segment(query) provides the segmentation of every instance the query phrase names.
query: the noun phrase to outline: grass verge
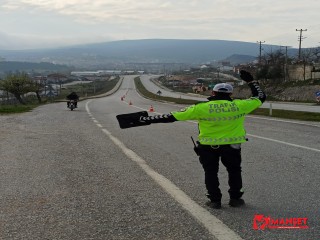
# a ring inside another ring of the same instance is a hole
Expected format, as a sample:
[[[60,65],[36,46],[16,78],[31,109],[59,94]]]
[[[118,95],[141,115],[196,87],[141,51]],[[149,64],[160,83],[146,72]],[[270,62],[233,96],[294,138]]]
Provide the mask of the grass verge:
[[[272,117],[282,118],[287,119],[301,120],[306,121],[320,121],[320,115],[319,113],[307,112],[297,111],[281,110],[277,109],[273,109],[272,112]],[[250,114],[257,115],[270,116],[269,113],[269,109],[265,108],[259,108],[254,111]]]
[[[97,81],[94,83],[81,84],[71,85],[66,88],[68,89],[63,89],[61,93],[58,97],[52,98],[42,98],[43,102],[39,103],[34,100],[28,101],[26,105],[18,104],[0,104],[0,115],[21,113],[30,111],[39,106],[57,101],[65,100],[65,98],[69,93],[73,91],[77,92],[80,97],[80,100],[85,97],[87,98],[108,92],[114,88],[118,82],[120,78],[118,77],[111,80],[103,81]]]
[[[283,110],[273,109],[272,112],[272,116],[270,116],[269,111],[269,109],[265,108],[259,108],[257,109],[250,114],[255,115],[259,115],[279,118],[288,119],[300,120],[307,121],[320,121],[320,114],[318,113],[309,112],[295,111]],[[185,99],[168,97],[159,96],[148,91],[143,85],[139,77],[138,77],[134,79],[137,90],[142,94],[140,95],[142,95],[148,98],[149,98],[160,101],[165,101],[182,104],[188,104],[186,105],[198,103],[199,101]]]
[[[186,99],[169,97],[160,96],[156,94],[149,92],[144,86],[141,82],[140,78],[138,77],[137,77],[134,79],[137,90],[141,93],[140,94],[147,98],[149,98],[160,101],[164,101],[176,103],[181,104],[194,104],[200,102],[200,101]]]
[[[30,111],[40,105],[31,104],[33,105],[0,105],[0,114],[10,114],[21,113]]]
[[[119,81],[120,77],[117,77],[111,80],[96,80],[93,82],[80,84],[70,85],[67,86],[66,89],[62,89],[59,99],[64,100],[67,95],[72,92],[76,92],[79,95],[80,99],[98,95],[105,93],[113,89]]]

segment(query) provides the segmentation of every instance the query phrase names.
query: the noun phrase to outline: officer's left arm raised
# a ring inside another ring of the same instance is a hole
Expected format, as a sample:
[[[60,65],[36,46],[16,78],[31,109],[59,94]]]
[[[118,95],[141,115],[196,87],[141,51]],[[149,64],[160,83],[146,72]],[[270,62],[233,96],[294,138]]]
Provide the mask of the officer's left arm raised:
[[[250,72],[243,70],[241,70],[240,73],[240,78],[247,83],[251,90],[252,96],[252,98],[256,98],[260,100],[262,104],[266,99],[266,95],[260,87],[259,82],[253,78],[252,74]]]
[[[266,100],[266,95],[262,89],[261,88],[258,82],[259,81],[251,81],[253,82],[249,82],[248,85],[250,88],[252,93],[252,97],[254,98],[258,98],[262,103]]]

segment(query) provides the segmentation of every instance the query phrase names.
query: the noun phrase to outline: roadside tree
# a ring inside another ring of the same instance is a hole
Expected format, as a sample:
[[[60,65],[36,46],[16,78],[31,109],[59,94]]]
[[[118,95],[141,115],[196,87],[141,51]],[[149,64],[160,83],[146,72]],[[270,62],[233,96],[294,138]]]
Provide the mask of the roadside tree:
[[[17,100],[22,104],[26,104],[25,100],[21,97],[25,94],[31,92],[39,93],[39,88],[38,84],[33,81],[26,73],[17,73],[15,74],[10,74],[5,77],[0,83],[0,90],[6,91],[14,95]],[[39,101],[39,97],[41,102],[41,100],[40,95],[38,98]]]
[[[256,74],[258,79],[269,80],[276,81],[280,82],[283,78],[283,71],[282,71],[284,63],[284,55],[279,49],[278,51],[272,52],[266,52],[261,58],[261,60],[259,68]]]

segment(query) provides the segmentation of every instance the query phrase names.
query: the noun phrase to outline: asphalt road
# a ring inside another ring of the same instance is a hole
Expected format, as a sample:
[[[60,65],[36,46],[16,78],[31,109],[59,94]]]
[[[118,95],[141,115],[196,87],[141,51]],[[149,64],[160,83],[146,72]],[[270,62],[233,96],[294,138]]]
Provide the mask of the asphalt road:
[[[320,206],[319,177],[320,128],[318,123],[309,123],[294,121],[279,121],[269,118],[247,118],[246,125],[249,141],[242,146],[243,158],[243,178],[245,189],[246,206],[238,209],[228,207],[227,184],[226,170],[221,166],[220,178],[223,195],[223,205],[221,210],[214,210],[205,206],[206,201],[203,171],[192,148],[190,136],[197,137],[197,127],[195,122],[179,122],[168,124],[159,124],[128,129],[120,129],[116,120],[116,114],[147,110],[152,106],[157,113],[166,113],[182,108],[183,106],[154,102],[143,98],[135,91],[132,77],[126,76],[118,92],[107,97],[79,102],[79,108],[73,111],[67,110],[65,103],[52,104],[40,107],[29,113],[9,116],[0,116],[0,179],[1,183],[0,208],[0,239],[254,239],[297,239],[301,240],[318,239],[320,235],[319,206]],[[307,218],[308,229],[277,229],[253,230],[253,220],[256,213],[276,219],[281,218]]]

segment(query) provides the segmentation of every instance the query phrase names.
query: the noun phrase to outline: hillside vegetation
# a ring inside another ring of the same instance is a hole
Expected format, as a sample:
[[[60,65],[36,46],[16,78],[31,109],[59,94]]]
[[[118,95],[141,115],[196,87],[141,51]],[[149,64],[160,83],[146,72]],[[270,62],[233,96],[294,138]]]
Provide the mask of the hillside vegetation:
[[[261,80],[261,85],[266,93],[269,101],[277,101],[300,102],[305,102],[316,103],[316,97],[315,93],[320,91],[320,80],[308,80],[304,81],[295,82],[281,83],[273,83],[271,82],[265,83]],[[234,96],[240,98],[246,98],[250,96],[251,92],[247,87],[239,86],[234,88]]]

